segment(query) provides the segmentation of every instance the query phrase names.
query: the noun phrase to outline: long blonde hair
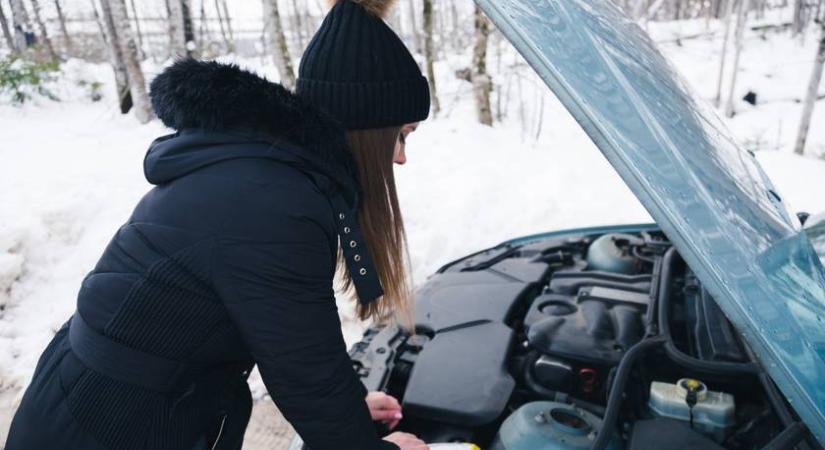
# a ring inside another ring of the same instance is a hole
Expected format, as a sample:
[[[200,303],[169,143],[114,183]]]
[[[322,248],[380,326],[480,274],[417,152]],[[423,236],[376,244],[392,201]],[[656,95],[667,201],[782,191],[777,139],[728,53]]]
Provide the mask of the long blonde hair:
[[[367,306],[357,303],[357,314],[361,320],[371,319],[381,324],[394,318],[403,327],[412,327],[412,304],[408,273],[408,258],[406,236],[398,199],[393,168],[393,156],[396,143],[400,133],[400,127],[347,131],[347,139],[357,169],[362,191],[358,213],[358,220],[385,294]],[[347,270],[341,270],[344,282],[344,291],[354,297],[352,278]],[[344,268],[343,258],[339,258],[339,269]]]

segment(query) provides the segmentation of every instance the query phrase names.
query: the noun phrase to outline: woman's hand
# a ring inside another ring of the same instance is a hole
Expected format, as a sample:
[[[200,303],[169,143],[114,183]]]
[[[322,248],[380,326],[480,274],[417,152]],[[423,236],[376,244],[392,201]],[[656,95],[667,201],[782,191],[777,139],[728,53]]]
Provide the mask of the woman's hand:
[[[402,450],[430,450],[426,443],[422,441],[412,434],[400,432],[394,432],[384,438],[384,440],[395,444]]]
[[[366,397],[366,401],[373,421],[380,421],[386,423],[390,430],[396,427],[402,418],[401,407],[397,399],[383,392],[370,392]]]

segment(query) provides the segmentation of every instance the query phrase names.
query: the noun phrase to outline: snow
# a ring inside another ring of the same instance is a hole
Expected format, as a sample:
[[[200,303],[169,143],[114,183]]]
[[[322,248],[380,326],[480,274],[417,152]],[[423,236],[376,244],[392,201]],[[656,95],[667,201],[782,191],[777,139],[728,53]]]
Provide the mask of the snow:
[[[142,158],[151,140],[168,132],[158,121],[140,126],[133,117],[120,115],[111,97],[112,76],[109,67],[74,60],[67,63],[55,90],[62,102],[42,100],[19,107],[0,104],[0,243],[0,389],[18,393],[27,382],[42,350],[54,332],[72,313],[81,279],[91,270],[114,231],[127,219],[136,201],[150,188],[142,173]],[[476,124],[470,86],[452,74],[469,63],[469,54],[453,56],[436,66],[443,110],[439,117],[426,122],[409,139],[407,164],[397,169],[399,193],[406,220],[414,281],[418,284],[441,265],[463,255],[521,235],[569,227],[650,221],[648,214],[569,115],[509,47],[504,46],[500,60],[491,48],[490,64],[497,87],[506,118],[492,129]],[[825,211],[825,160],[790,154],[802,106],[792,100],[805,92],[816,42],[810,35],[803,45],[784,34],[768,33],[767,38],[748,32],[736,98],[753,89],[765,103],[753,107],[741,101],[736,103],[738,115],[727,122],[741,144],[757,152],[757,156],[787,202],[797,210]],[[714,96],[720,41],[720,24],[711,22],[708,36],[661,44],[665,53],[705,99]],[[704,20],[650,25],[651,33],[661,41],[672,40],[672,36],[705,33]],[[825,154],[825,104],[818,102],[809,143],[816,152]],[[347,342],[356,340],[363,325],[354,320],[349,304],[340,302]],[[232,58],[274,79],[277,73],[267,60]],[[91,102],[80,80],[104,82],[102,102]],[[146,67],[149,79],[161,67]],[[255,384],[256,394],[262,394],[262,386]]]

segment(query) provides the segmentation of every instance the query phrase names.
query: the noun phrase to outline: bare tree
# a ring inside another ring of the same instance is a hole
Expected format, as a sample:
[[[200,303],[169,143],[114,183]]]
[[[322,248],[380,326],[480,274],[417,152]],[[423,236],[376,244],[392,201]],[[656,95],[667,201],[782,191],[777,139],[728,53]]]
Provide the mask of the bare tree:
[[[191,0],[179,0],[182,6],[183,18],[183,26],[185,47],[187,56],[191,56],[195,55],[197,47],[193,22],[192,15]]]
[[[118,46],[121,52],[128,76],[131,95],[134,105],[135,116],[140,123],[146,123],[153,119],[153,114],[146,89],[144,75],[140,64],[136,42],[132,33],[126,7],[125,0],[103,0],[103,4],[109,9],[108,13],[116,27],[117,32],[110,44]]]
[[[408,0],[409,12],[409,16],[410,20],[409,23],[416,53],[422,53],[422,39],[421,34],[418,28],[417,21],[416,19],[417,15],[415,4],[415,0]]]
[[[40,32],[40,36],[42,41],[43,46],[47,51],[51,60],[57,61],[59,58],[49,37],[45,23],[42,19],[41,13],[41,6],[39,0],[30,0],[32,5],[33,13]]]
[[[802,32],[804,28],[805,24],[805,19],[804,15],[805,9],[804,0],[794,0],[793,7],[793,15],[792,26],[793,34],[796,35]]]
[[[132,18],[134,22],[136,35],[138,40],[138,44],[139,56],[141,60],[145,59],[143,34],[140,27],[140,21],[138,13],[136,6],[135,0],[130,0],[130,4],[132,12]]]
[[[727,3],[727,7],[725,19],[725,28],[721,52],[719,70],[718,74],[716,94],[714,98],[714,106],[718,108],[721,103],[721,94],[724,75],[724,71],[726,62],[727,50],[729,39],[732,13],[735,0],[729,0]]]
[[[740,0],[738,7],[736,29],[734,39],[734,58],[727,99],[725,107],[725,115],[732,118],[735,114],[734,103],[736,83],[738,74],[740,57],[743,45],[743,39],[748,10],[750,6],[750,0]]]
[[[91,0],[94,14],[101,28],[101,32],[109,48],[110,61],[114,72],[118,105],[122,114],[128,113],[131,109],[133,105],[129,83],[129,79],[121,48],[118,44],[117,28],[110,12],[107,0],[101,0],[101,6],[103,14],[102,23],[94,0]]]
[[[64,41],[64,45],[67,53],[71,53],[72,49],[72,43],[68,31],[66,23],[66,19],[64,14],[59,0],[54,0],[54,2],[60,26]]]
[[[166,4],[168,16],[169,53],[172,58],[178,58],[186,55],[186,39],[184,29],[184,13],[182,0],[166,0]]]
[[[299,48],[305,48],[305,41],[303,23],[302,12],[299,6],[298,0],[292,0],[293,12],[293,25],[296,32],[298,43]],[[305,6],[305,1],[299,2]]]
[[[486,61],[486,56],[488,39],[490,32],[490,27],[489,22],[480,7],[476,5],[474,15],[475,39],[475,43],[473,51],[472,74],[472,81],[474,89],[477,114],[479,122],[485,125],[492,126],[493,121],[490,100],[490,94],[492,87],[492,83],[491,78],[487,72]]]
[[[29,17],[23,0],[9,0],[12,13],[12,20],[14,31],[14,37],[15,45],[19,52],[24,54],[28,52],[28,46],[27,35],[31,30]]]
[[[453,47],[453,50],[460,50],[463,46],[463,42],[462,35],[460,32],[461,28],[459,24],[459,17],[458,10],[456,6],[455,0],[450,0],[450,15],[452,30],[450,34]]]
[[[437,94],[434,67],[433,29],[433,0],[423,0],[423,19],[425,52],[426,66],[431,97],[434,116],[440,112],[440,105]]]
[[[221,34],[227,48],[227,52],[232,53],[235,49],[234,41],[232,34],[231,25],[225,1],[221,4],[220,0],[215,0],[215,7]]]
[[[278,8],[277,0],[263,0],[264,22],[264,26],[265,32],[269,39],[269,43],[271,47],[274,61],[278,69],[280,77],[281,84],[288,89],[293,89],[295,85],[296,79],[291,59]]]
[[[823,67],[825,64],[825,21],[820,21],[821,33],[814,65],[803,106],[803,111],[801,119],[797,138],[794,151],[798,154],[803,155],[810,126],[815,103],[818,97],[818,89],[823,73]]]
[[[2,3],[0,3],[0,26],[2,27],[2,31],[7,44],[13,55],[14,54],[18,54],[18,50],[15,44],[14,38],[10,31],[5,13],[2,7]]]

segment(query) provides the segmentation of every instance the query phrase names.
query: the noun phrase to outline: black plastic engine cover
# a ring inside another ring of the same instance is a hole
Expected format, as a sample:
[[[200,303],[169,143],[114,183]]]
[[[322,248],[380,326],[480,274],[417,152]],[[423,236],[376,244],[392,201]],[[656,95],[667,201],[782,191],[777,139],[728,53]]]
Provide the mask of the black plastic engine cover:
[[[536,291],[549,269],[548,264],[520,254],[518,249],[505,246],[479,253],[450,265],[429,279],[416,293],[416,326],[431,337],[416,356],[403,399],[405,414],[454,425],[469,427],[487,424],[497,419],[503,412],[516,383],[505,367],[515,332],[505,324],[514,306],[529,293]]]
[[[503,411],[515,385],[515,381],[507,371],[506,363],[514,331],[501,323],[483,321],[441,330],[424,348],[418,357],[410,376],[403,402],[404,414],[461,426],[478,426],[490,423],[497,419]]]
[[[532,287],[543,278],[550,268],[546,263],[515,257],[489,263],[478,255],[471,259],[454,265],[444,272],[433,275],[416,293],[416,325],[423,327],[436,332],[440,329],[479,320],[487,320],[495,322],[504,322],[516,302]]]
[[[566,271],[554,274],[549,286],[550,290],[535,299],[525,319],[528,341],[536,349],[547,354],[600,365],[616,365],[627,350],[642,339],[644,332],[644,319],[650,303],[651,276],[647,275],[628,276],[598,272]]]

